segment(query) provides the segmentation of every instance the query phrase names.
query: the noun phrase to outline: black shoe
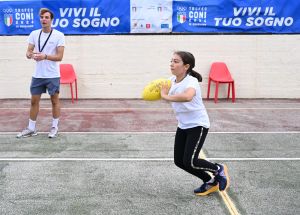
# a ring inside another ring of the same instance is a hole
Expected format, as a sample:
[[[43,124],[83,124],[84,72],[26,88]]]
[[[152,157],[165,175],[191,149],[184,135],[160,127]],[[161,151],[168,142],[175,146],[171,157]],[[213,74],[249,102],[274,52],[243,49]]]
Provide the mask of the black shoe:
[[[222,191],[226,190],[229,186],[229,180],[230,182],[229,178],[228,169],[226,165],[216,164],[219,168],[219,170],[215,174],[215,178],[216,180],[219,184],[219,190]]]
[[[196,189],[194,191],[195,194],[200,196],[204,196],[214,192],[218,191],[219,187],[219,185],[217,181],[216,180],[212,183],[207,183],[206,181],[203,185]]]

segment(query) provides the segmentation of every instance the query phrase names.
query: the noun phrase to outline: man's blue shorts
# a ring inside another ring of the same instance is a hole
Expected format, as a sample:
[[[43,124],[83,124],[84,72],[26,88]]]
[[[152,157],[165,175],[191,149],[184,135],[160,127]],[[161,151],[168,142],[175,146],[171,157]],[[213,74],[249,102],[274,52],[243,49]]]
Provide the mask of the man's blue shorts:
[[[60,87],[60,78],[36,78],[32,77],[31,85],[30,87],[31,95],[41,95],[42,93],[46,93],[46,90],[48,90],[48,94],[50,95],[54,95],[55,93],[59,93]]]

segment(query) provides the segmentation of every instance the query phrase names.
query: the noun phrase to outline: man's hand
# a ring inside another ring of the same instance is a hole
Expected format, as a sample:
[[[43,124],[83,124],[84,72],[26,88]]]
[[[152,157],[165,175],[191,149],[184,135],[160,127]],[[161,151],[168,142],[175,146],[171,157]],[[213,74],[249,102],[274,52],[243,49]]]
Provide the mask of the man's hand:
[[[33,59],[37,61],[45,60],[46,58],[46,54],[42,53],[33,53]]]
[[[33,51],[30,51],[30,50],[26,52],[26,56],[28,60],[29,59],[33,58]]]
[[[26,55],[27,59],[32,59],[34,54],[33,52],[34,48],[34,45],[32,44],[28,44],[27,51],[26,50]]]

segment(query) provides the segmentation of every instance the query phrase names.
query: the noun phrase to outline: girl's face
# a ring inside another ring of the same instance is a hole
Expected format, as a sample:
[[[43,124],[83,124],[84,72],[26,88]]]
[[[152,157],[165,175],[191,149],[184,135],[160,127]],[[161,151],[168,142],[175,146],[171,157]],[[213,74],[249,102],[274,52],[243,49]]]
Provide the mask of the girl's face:
[[[171,71],[173,75],[178,76],[180,76],[185,75],[187,70],[188,70],[189,66],[189,64],[184,65],[184,64],[180,56],[176,54],[174,54],[172,60],[171,58],[170,67]]]

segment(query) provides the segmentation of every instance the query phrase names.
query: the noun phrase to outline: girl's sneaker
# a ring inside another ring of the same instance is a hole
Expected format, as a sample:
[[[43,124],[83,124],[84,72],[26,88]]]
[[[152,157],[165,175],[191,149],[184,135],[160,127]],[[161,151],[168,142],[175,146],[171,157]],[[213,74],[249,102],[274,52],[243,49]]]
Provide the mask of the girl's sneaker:
[[[219,190],[219,185],[217,181],[216,180],[212,183],[205,182],[203,185],[198,188],[194,190],[195,195],[202,196],[204,196],[217,191]]]
[[[229,186],[230,180],[228,172],[228,169],[226,165],[216,164],[219,168],[219,170],[214,174],[215,176],[216,181],[219,183],[219,190],[222,191],[226,190]]]

